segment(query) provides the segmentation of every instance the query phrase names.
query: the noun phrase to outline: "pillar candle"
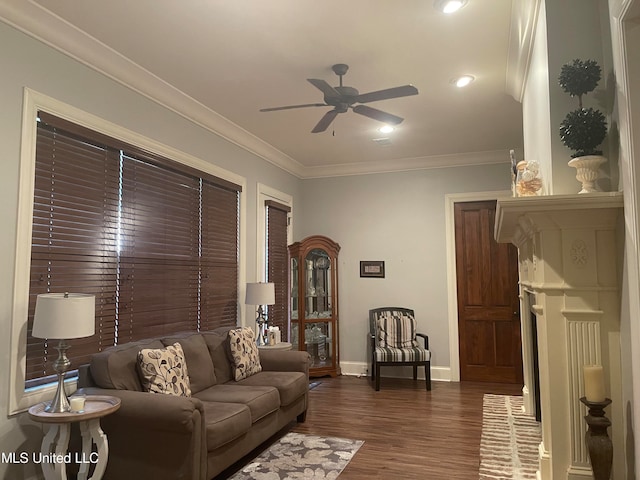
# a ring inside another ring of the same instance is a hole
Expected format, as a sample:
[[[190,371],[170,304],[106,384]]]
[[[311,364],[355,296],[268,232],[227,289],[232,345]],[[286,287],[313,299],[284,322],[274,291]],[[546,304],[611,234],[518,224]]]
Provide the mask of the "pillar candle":
[[[603,402],[605,399],[605,388],[603,367],[600,365],[586,365],[583,367],[584,377],[584,387],[586,399],[591,402]]]
[[[73,396],[69,399],[70,401],[70,410],[73,412],[81,412],[84,410],[85,402],[85,397],[83,396]]]

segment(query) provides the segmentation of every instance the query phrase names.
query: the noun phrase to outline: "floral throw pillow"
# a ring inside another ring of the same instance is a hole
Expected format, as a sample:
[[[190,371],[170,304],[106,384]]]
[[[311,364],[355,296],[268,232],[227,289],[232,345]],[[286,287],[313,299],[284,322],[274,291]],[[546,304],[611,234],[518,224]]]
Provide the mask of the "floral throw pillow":
[[[261,371],[262,369],[259,357],[259,352],[257,347],[255,333],[253,329],[249,327],[234,329],[229,331],[230,349],[231,355],[235,368],[235,380],[239,381]]]
[[[142,349],[138,354],[138,365],[142,383],[144,390],[149,392],[179,396],[190,397],[191,393],[190,385],[187,367],[183,350],[180,344],[176,342],[174,344],[161,349]]]

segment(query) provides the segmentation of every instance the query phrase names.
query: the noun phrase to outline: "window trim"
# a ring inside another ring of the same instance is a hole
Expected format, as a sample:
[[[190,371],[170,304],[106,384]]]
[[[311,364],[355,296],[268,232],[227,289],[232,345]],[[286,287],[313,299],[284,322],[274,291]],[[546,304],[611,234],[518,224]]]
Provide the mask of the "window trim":
[[[146,150],[152,153],[172,159],[182,164],[236,184],[242,187],[240,194],[239,249],[239,265],[238,291],[243,293],[246,280],[246,178],[237,174],[119,126],[94,115],[28,88],[24,88],[23,100],[22,134],[19,173],[18,215],[17,220],[11,334],[8,414],[13,415],[24,411],[33,405],[51,398],[55,389],[55,385],[25,390],[26,344],[33,207],[36,142],[37,131],[36,122],[37,112],[41,110],[82,126]],[[245,307],[243,302],[238,300],[239,321],[245,317]],[[66,382],[69,394],[77,388],[76,380],[70,380]]]

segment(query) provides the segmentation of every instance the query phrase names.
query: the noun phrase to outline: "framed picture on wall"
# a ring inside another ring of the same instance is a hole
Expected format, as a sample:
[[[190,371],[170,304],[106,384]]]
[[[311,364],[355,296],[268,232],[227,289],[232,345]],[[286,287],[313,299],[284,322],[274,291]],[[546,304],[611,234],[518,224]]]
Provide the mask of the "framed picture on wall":
[[[360,277],[385,278],[385,261],[360,261]]]

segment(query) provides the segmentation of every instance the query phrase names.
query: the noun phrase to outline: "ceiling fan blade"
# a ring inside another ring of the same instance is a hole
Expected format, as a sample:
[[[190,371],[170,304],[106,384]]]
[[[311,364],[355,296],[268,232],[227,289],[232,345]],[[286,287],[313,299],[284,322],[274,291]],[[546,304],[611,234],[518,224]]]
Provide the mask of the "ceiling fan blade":
[[[314,103],[312,104],[291,105],[289,106],[276,107],[260,109],[259,111],[262,112],[267,112],[283,110],[302,108],[309,107],[314,107],[327,106],[326,104],[322,103]]]
[[[382,100],[414,95],[419,93],[416,87],[409,85],[402,86],[362,94],[355,98],[358,103],[365,103]]]
[[[401,123],[404,119],[402,118],[383,111],[364,105],[358,105],[352,108],[354,112],[384,123],[396,125]]]
[[[338,97],[340,96],[339,92],[329,85],[325,80],[319,79],[308,79],[306,80],[323,92],[324,95],[330,97]]]
[[[332,122],[338,114],[338,110],[334,109],[326,113],[317,124],[312,131],[312,133],[317,133],[324,132]]]

